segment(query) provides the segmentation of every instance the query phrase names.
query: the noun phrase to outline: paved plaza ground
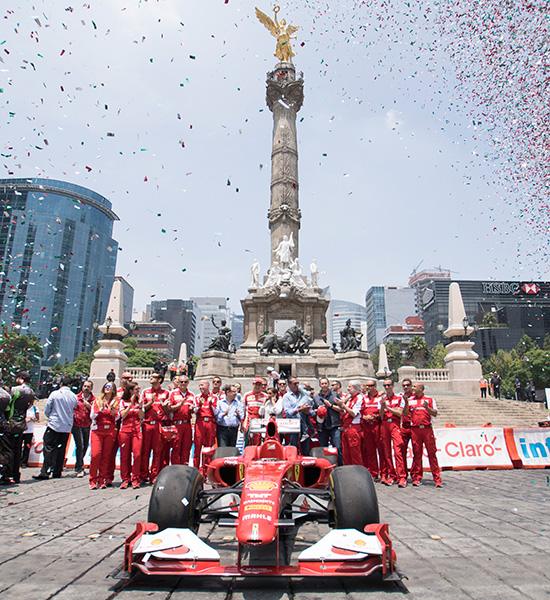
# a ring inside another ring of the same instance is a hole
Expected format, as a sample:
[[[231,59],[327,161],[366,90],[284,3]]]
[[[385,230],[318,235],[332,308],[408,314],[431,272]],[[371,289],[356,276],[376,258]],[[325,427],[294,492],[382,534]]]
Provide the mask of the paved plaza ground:
[[[389,523],[400,569],[409,577],[399,584],[359,579],[219,579],[203,578],[188,580],[177,578],[138,580],[126,587],[106,576],[122,562],[124,539],[139,520],[146,520],[150,489],[89,491],[87,479],[78,479],[70,472],[60,480],[35,481],[30,478],[38,469],[25,469],[22,484],[0,488],[2,543],[0,547],[0,595],[3,600],[71,600],[141,599],[255,600],[376,599],[405,596],[411,599],[550,599],[550,470],[536,470],[443,472],[444,489],[434,489],[429,473],[422,487],[401,489],[376,485],[382,520]],[[210,525],[201,527],[200,535],[224,548],[232,545],[222,539],[232,531]],[[307,541],[323,534],[327,527],[309,524],[298,531]]]

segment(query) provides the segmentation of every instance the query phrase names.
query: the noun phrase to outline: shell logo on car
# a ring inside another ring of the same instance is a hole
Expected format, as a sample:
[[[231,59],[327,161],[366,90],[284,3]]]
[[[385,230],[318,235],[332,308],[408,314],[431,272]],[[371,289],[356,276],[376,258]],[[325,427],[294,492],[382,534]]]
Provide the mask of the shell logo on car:
[[[248,483],[246,487],[251,490],[271,490],[276,487],[277,487],[277,484],[271,481],[254,481],[249,483]]]

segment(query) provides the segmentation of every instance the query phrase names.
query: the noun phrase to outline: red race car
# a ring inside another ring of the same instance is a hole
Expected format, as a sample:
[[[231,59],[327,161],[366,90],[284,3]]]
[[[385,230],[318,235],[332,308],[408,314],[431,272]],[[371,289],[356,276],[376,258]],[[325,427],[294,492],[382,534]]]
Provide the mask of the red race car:
[[[387,524],[380,524],[377,498],[371,476],[363,466],[335,467],[336,455],[326,448],[315,448],[313,456],[299,456],[295,447],[280,444],[276,420],[270,420],[265,427],[265,440],[260,446],[247,446],[242,457],[236,448],[218,448],[208,466],[207,479],[211,486],[205,490],[202,475],[196,468],[180,465],[168,466],[158,476],[151,494],[147,523],[138,523],[137,528],[126,540],[124,564],[118,576],[139,572],[149,575],[173,575],[252,576],[256,575],[305,576],[359,576],[379,572],[384,580],[401,580],[402,575],[396,566]],[[212,521],[235,530],[236,555],[231,564],[224,564],[214,542],[206,543],[197,536],[199,524]],[[291,565],[297,528],[308,520],[328,524],[332,530],[300,553]]]

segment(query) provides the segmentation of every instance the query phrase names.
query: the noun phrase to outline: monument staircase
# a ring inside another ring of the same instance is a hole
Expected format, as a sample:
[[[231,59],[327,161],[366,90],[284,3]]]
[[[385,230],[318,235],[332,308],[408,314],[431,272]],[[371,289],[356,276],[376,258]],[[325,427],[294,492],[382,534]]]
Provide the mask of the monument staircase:
[[[448,392],[434,394],[438,408],[438,415],[435,420],[435,426],[439,428],[443,427],[448,423],[460,427],[475,427],[490,423],[495,427],[509,426],[514,427],[536,427],[539,421],[545,420],[549,412],[543,403],[535,402],[525,402],[503,399],[498,400],[491,397],[483,398],[476,396],[470,396],[452,395]]]

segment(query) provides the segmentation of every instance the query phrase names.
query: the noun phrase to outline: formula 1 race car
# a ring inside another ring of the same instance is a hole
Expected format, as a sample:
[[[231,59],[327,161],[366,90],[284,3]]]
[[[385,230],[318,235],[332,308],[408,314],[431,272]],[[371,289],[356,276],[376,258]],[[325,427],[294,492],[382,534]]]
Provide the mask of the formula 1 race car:
[[[280,444],[276,420],[271,420],[263,426],[266,440],[260,445],[246,447],[242,456],[236,448],[217,448],[207,469],[207,480],[212,486],[205,490],[202,474],[196,468],[180,465],[167,466],[159,475],[151,493],[147,523],[138,523],[136,530],[126,539],[124,563],[118,576],[141,572],[147,575],[279,576],[365,576],[379,572],[383,580],[400,580],[402,575],[396,566],[387,524],[380,524],[377,498],[371,476],[362,465],[335,467],[337,455],[324,448],[313,448],[313,456],[299,456],[295,447]],[[236,534],[223,539],[237,541],[236,558],[226,565],[210,538],[208,544],[197,536],[199,524],[209,522],[234,529]],[[295,564],[290,564],[295,543],[298,526],[309,521],[329,524],[332,530],[300,553]]]

